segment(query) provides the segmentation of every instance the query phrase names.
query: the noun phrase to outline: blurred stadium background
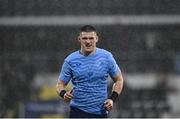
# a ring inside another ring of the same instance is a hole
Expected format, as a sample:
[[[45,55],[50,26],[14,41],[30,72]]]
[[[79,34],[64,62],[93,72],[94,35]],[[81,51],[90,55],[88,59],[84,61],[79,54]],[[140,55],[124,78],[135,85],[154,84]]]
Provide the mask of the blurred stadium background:
[[[112,0],[108,1],[100,0],[48,0],[0,0],[0,117],[67,117],[69,108],[67,103],[65,103],[56,95],[55,87],[59,72],[64,58],[70,53],[78,49],[79,45],[76,40],[78,33],[78,29],[83,25],[88,24],[95,25],[100,35],[99,47],[104,48],[112,52],[117,62],[120,66],[124,76],[124,88],[121,95],[115,104],[114,108],[110,113],[110,117],[158,117],[180,117],[180,87],[179,89],[180,80],[180,0]],[[112,87],[112,81],[109,80],[108,88]],[[67,88],[71,88],[70,84]]]

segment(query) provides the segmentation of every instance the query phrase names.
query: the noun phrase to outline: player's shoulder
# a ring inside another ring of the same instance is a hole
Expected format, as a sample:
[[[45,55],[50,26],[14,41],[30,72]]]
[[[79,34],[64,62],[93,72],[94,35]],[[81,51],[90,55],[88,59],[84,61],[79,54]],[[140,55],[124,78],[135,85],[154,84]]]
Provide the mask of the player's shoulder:
[[[109,51],[102,48],[97,48],[98,53],[99,53],[103,55],[108,56],[112,55],[113,54]]]
[[[77,51],[79,50],[75,51],[68,55],[65,59],[65,61],[69,61],[68,62],[73,60],[79,57],[79,51]]]

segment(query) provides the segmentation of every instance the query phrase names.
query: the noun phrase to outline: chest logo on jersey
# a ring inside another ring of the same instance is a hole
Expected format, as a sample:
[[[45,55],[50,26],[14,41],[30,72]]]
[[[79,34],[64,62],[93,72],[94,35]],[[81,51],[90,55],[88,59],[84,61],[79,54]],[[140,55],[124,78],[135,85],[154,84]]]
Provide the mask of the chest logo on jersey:
[[[76,62],[71,65],[74,67],[80,67],[81,63],[77,62]]]

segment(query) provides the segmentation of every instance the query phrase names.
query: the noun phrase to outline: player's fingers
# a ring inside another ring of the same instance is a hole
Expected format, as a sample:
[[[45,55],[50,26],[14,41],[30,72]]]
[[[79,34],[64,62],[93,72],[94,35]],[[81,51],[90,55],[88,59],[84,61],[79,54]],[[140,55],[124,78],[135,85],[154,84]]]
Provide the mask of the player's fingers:
[[[111,108],[114,107],[110,104],[105,107],[107,110],[113,109]]]
[[[104,103],[104,106],[107,111],[111,110],[113,106],[113,102],[112,101],[108,99],[108,101],[107,99]]]
[[[107,108],[106,106],[106,110],[108,110],[108,111],[112,109],[112,106],[108,106]]]
[[[72,92],[73,94],[73,89],[69,91],[68,90],[67,94],[73,97]]]
[[[104,107],[108,107],[112,105],[108,102],[106,102],[104,106]]]
[[[67,94],[65,94],[65,98],[68,99],[72,99],[72,96]]]
[[[70,93],[72,94],[73,93],[73,89],[69,91],[71,92]]]
[[[107,99],[104,103],[104,107],[107,107],[109,103],[108,104],[108,100]]]
[[[73,98],[73,95],[69,92],[67,92],[67,96]]]
[[[72,99],[73,97],[71,93],[70,96],[67,92],[64,96],[64,100],[68,101]]]

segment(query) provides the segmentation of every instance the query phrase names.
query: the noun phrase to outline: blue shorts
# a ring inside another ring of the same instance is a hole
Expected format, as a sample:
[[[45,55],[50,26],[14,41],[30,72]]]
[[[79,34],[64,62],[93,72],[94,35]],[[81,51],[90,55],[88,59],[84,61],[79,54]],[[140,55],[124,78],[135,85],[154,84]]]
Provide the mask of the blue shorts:
[[[70,109],[69,119],[70,118],[107,118],[107,114],[94,114],[85,112],[75,107],[71,106]]]

